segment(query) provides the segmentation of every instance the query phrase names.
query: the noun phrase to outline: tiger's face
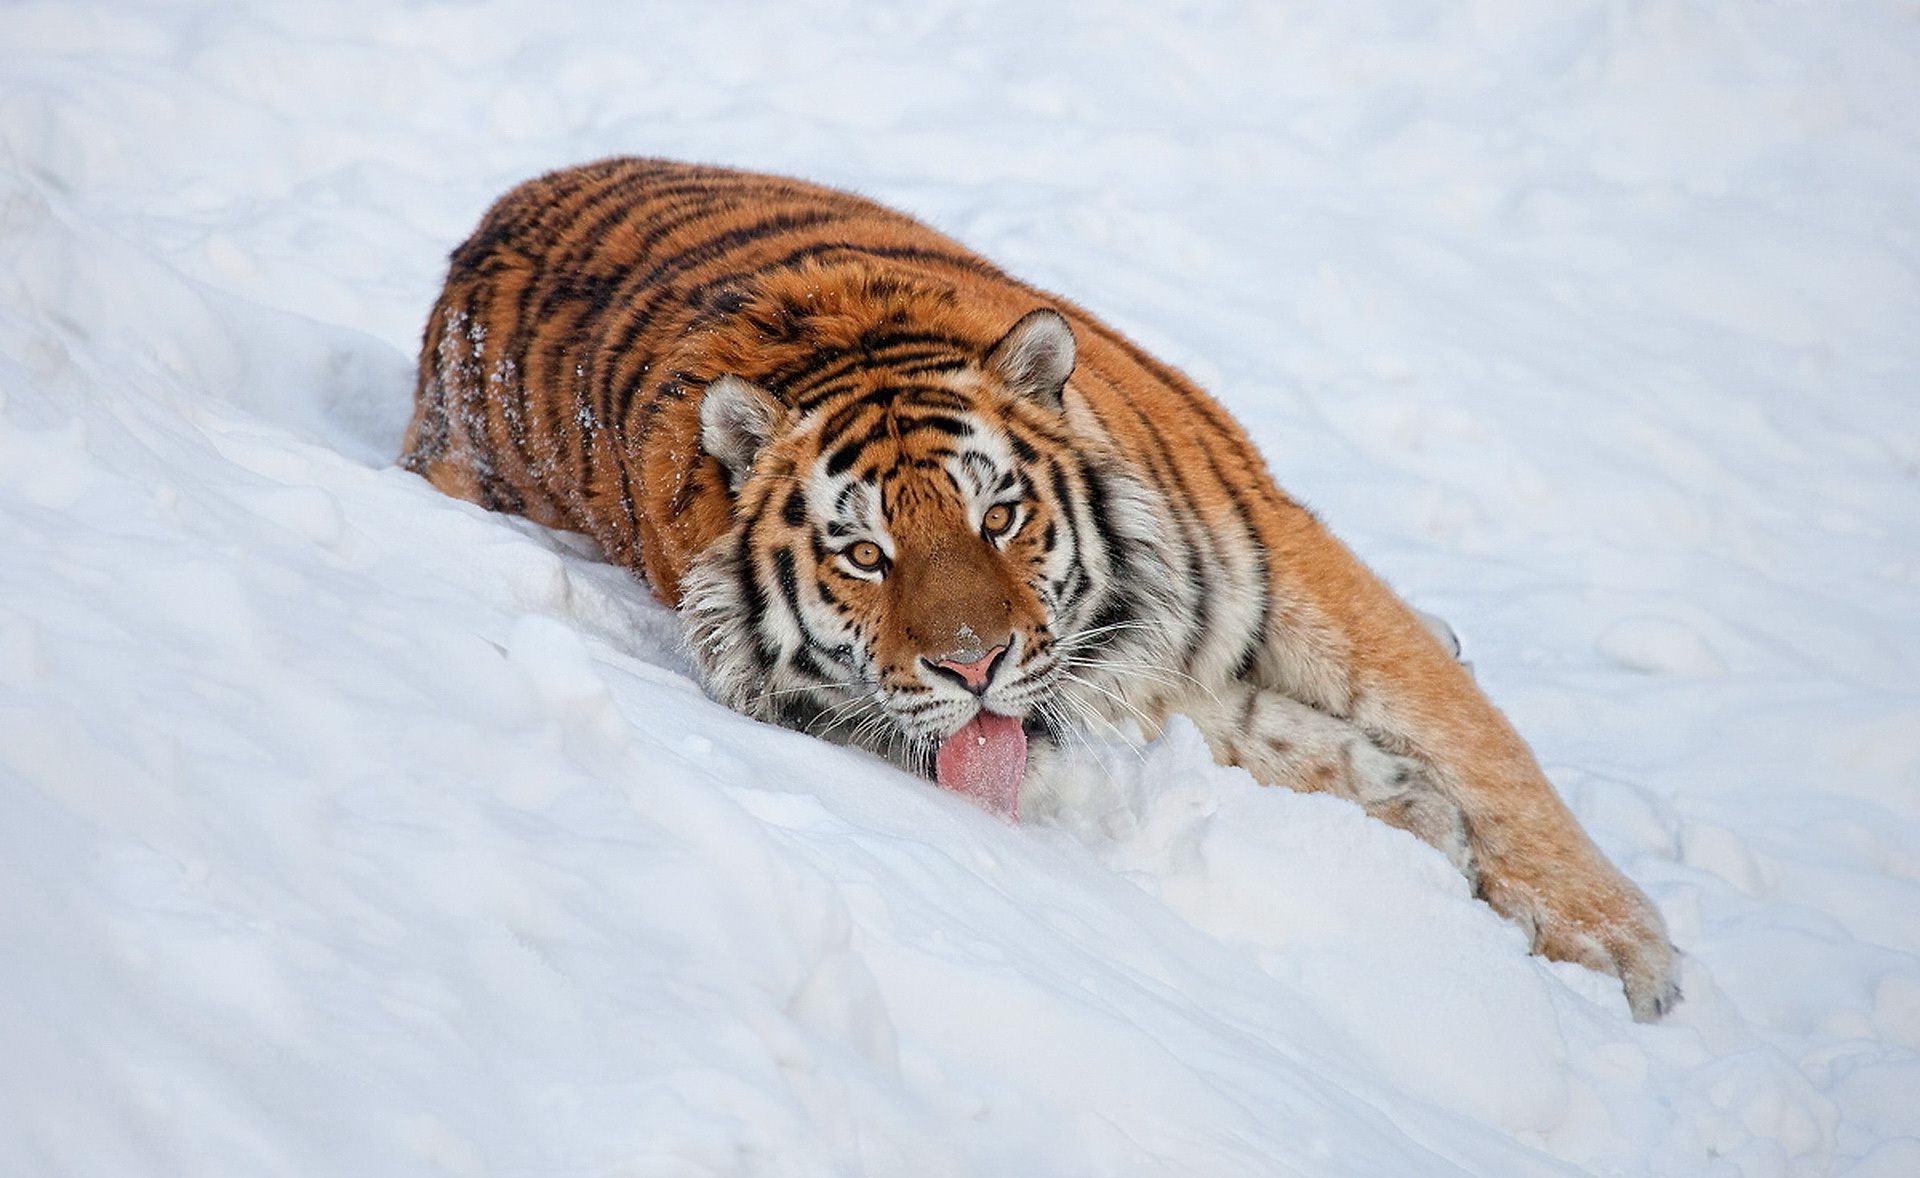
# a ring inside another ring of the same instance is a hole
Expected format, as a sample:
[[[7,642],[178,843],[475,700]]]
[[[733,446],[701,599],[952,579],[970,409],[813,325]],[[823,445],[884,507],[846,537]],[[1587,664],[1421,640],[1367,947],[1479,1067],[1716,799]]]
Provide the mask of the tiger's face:
[[[824,422],[796,440],[798,483],[770,489],[782,526],[769,554],[780,607],[794,627],[781,637],[798,644],[794,660],[800,673],[844,671],[869,706],[851,705],[846,710],[886,723],[907,747],[919,749],[948,737],[982,710],[1024,719],[1051,684],[1059,665],[1052,652],[1055,604],[1045,590],[1050,553],[1044,539],[1058,509],[1017,464],[1002,409],[979,395],[959,400],[910,392],[861,414],[851,430],[863,436],[821,446]],[[795,570],[794,596],[787,597],[787,563]]]
[[[732,532],[704,552],[687,579],[683,609],[692,621],[694,647],[710,690],[738,711],[869,749],[924,775],[959,731],[1000,716],[1019,721],[1027,733],[1047,734],[1065,725],[1063,687],[1091,680],[1073,669],[1093,648],[1082,636],[1099,628],[1102,648],[1139,639],[1126,632],[1138,600],[1114,589],[1121,566],[1152,547],[1157,530],[1130,484],[1073,441],[1062,398],[1074,356],[1072,331],[1057,313],[1030,314],[987,354],[903,375],[882,365],[821,403],[795,410],[736,377],[711,383],[702,406],[703,443],[728,471],[737,499]]]

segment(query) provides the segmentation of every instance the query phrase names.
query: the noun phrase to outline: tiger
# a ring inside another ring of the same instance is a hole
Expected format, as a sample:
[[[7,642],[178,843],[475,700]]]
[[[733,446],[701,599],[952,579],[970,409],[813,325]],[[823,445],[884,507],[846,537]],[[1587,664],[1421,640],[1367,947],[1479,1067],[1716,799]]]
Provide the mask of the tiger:
[[[1214,759],[1267,784],[1343,797],[1446,854],[1481,898],[1527,933],[1535,953],[1613,974],[1637,1020],[1656,1021],[1678,1001],[1677,955],[1655,905],[1597,849],[1545,777],[1530,749],[1443,640],[1308,510],[1280,489],[1241,425],[1188,378],[1072,302],[1024,283],[925,223],[855,194],[779,176],[651,158],[616,158],[552,172],[509,190],[451,254],[447,279],[426,323],[401,465],[448,495],[585,536],[681,615],[704,690],[746,716],[856,747],[1017,820],[1020,792],[1089,732],[1157,736],[1176,714],[1196,725]]]

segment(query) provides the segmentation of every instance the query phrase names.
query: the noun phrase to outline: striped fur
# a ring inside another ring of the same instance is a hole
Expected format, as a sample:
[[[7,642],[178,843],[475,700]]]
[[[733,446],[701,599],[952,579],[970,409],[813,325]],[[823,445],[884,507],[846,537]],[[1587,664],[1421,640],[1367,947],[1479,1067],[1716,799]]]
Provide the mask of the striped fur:
[[[1266,782],[1341,793],[1446,851],[1494,906],[1529,928],[1538,951],[1621,976],[1637,1017],[1654,1018],[1677,998],[1674,957],[1658,913],[1587,839],[1508,723],[1416,615],[1275,483],[1239,425],[1189,381],[1071,303],[1027,286],[927,226],[863,199],[790,179],[655,160],[616,159],[550,174],[509,192],[458,250],[427,327],[403,463],[451,495],[588,535],[686,616],[709,691],[746,714],[868,748],[925,774],[934,745],[984,707],[1024,719],[1040,745],[1132,720],[1151,733],[1174,711],[1194,717],[1217,756]],[[940,667],[985,659],[1000,644],[981,700]]]

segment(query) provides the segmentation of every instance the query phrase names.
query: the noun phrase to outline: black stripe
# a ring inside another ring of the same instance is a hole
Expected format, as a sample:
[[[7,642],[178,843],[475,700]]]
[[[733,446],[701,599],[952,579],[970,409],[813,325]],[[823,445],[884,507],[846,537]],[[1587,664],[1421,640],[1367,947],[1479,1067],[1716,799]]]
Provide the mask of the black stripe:
[[[446,453],[450,420],[447,398],[446,375],[440,363],[440,341],[446,334],[451,317],[447,305],[454,281],[450,277],[447,290],[430,317],[422,339],[422,353],[416,385],[416,404],[424,406],[421,415],[422,430],[409,457],[409,468],[424,474],[424,465],[438,460]]]
[[[670,233],[709,216],[738,211],[738,194],[750,190],[744,179],[725,184],[716,177],[675,181],[635,194],[633,190],[655,176],[643,169],[615,179],[574,214],[570,228],[570,246],[562,255],[541,262],[541,278],[545,288],[537,320],[550,324],[568,302],[582,304],[567,331],[551,330],[547,345],[521,365],[525,374],[539,376],[539,387],[560,388],[568,361],[592,354],[587,342],[597,337],[602,320],[620,304],[614,296],[629,269]],[[636,254],[615,271],[604,273],[586,272],[609,234],[639,222],[686,210],[691,214],[661,225],[638,245]],[[581,487],[591,484],[592,462],[586,427],[578,424],[581,414],[596,420],[603,408],[592,394],[591,383],[576,375],[571,389],[574,412],[554,420],[564,437],[570,415],[581,437],[577,460]],[[675,201],[680,196],[707,196],[710,200],[691,210]],[[532,349],[532,337],[527,335],[526,349]]]
[[[710,278],[689,290],[689,297],[697,301],[712,290],[774,271],[795,267],[802,262],[834,253],[850,253],[902,261],[922,261],[945,265],[971,273],[995,277],[1005,277],[997,269],[977,258],[962,253],[918,247],[893,247],[861,244],[842,240],[819,242],[798,248],[784,255],[749,268]],[[851,212],[857,216],[891,212],[883,207],[855,198],[851,205],[840,206],[840,212]],[[919,232],[931,232],[928,228],[905,218],[899,218]]]
[[[1110,567],[1116,578],[1122,573],[1121,567],[1131,552],[1132,541],[1119,532],[1111,517],[1112,504],[1105,476],[1095,468],[1083,461],[1080,467],[1080,474],[1087,491],[1089,513],[1101,535],[1102,542],[1107,551]]]
[[[843,646],[830,647],[815,634],[802,607],[796,561],[792,548],[781,546],[773,549],[776,582],[784,602],[802,636],[802,646],[794,655],[789,665],[821,679],[830,678],[816,656],[821,656],[843,665],[851,665],[851,652]]]
[[[815,227],[843,219],[838,213],[824,210],[777,213],[715,235],[697,246],[678,253],[643,272],[637,266],[630,271],[619,291],[623,295],[631,288],[636,293],[645,291],[645,297],[632,309],[628,322],[611,347],[602,349],[603,354],[620,357],[630,353],[655,310],[672,292],[667,280],[767,238],[796,230]]]
[[[776,371],[769,379],[796,394],[840,375],[847,366],[865,361],[870,362],[897,349],[911,349],[891,360],[896,363],[952,356],[948,348],[931,349],[921,345],[935,341],[918,333],[901,338],[862,339],[847,347],[823,347],[802,357],[793,365]]]
[[[819,436],[822,448],[833,444],[847,431],[852,428],[858,418],[866,411],[879,409],[893,400],[893,391],[883,386],[869,391],[835,408],[822,425]]]
[[[786,395],[796,402],[811,390],[861,366],[891,366],[913,362],[940,360],[944,363],[965,363],[976,345],[942,333],[919,331],[907,332],[893,331],[863,337],[850,347],[822,349],[809,356],[796,368],[781,371],[770,379],[781,385]],[[889,353],[906,349],[904,354],[895,357]]]
[[[833,451],[828,459],[825,472],[829,478],[837,477],[846,471],[859,457],[875,438],[871,432],[867,437],[840,446]]]
[[[931,356],[924,360],[903,361],[899,359],[889,360],[888,369],[896,375],[904,376],[961,371],[971,366],[972,360],[963,358],[936,359]]]
[[[1069,567],[1070,576],[1059,591],[1062,595],[1059,612],[1065,614],[1079,594],[1068,592],[1076,587],[1075,583],[1085,578],[1082,566],[1085,559],[1085,548],[1081,540],[1079,526],[1073,510],[1074,499],[1067,484],[1065,470],[1058,464],[1050,461],[1045,464],[1046,473],[1056,501],[1056,512],[1066,528],[1071,545]]]
[[[776,664],[775,654],[766,641],[764,624],[769,603],[766,590],[758,578],[753,546],[758,518],[758,514],[749,514],[733,553],[734,579],[741,589],[744,599],[746,631],[752,641],[752,651],[759,669],[764,674]]]
[[[795,622],[804,630],[804,617],[801,607],[795,558],[790,548],[781,545],[772,551],[777,586]]]
[[[653,319],[658,304],[670,292],[665,285],[668,278],[722,256],[733,249],[787,230],[832,219],[824,214],[780,214],[728,230],[644,268],[641,264],[661,242],[677,231],[717,215],[730,215],[740,211],[734,206],[695,209],[689,215],[652,227],[633,251],[633,260],[623,271],[610,303],[627,312],[616,343],[609,347],[597,315],[581,334],[592,346],[591,354],[605,363],[596,387],[596,401],[606,421],[624,418],[639,380],[614,387],[627,357],[634,354],[639,338]],[[652,355],[642,357],[642,376],[651,363]],[[644,295],[636,304],[628,300]]]
[[[794,655],[789,663],[790,668],[817,680],[824,681],[828,679],[825,667],[819,662],[810,645],[804,645]]]
[[[1154,477],[1164,486],[1170,486],[1177,494],[1168,499],[1168,513],[1182,540],[1185,569],[1184,579],[1193,593],[1194,624],[1182,657],[1182,670],[1189,672],[1208,631],[1212,612],[1201,552],[1201,539],[1211,539],[1210,534],[1198,525],[1184,505],[1194,503],[1191,489],[1166,446],[1162,429],[1134,401],[1118,397],[1115,401],[1131,414],[1139,424],[1143,443],[1140,452]],[[1100,410],[1089,401],[1089,406],[1098,418]]]
[[[900,430],[901,435],[923,430],[934,430],[948,436],[960,438],[971,437],[974,431],[969,424],[957,418],[942,414],[931,414],[924,416],[914,416],[905,418],[901,423]]]
[[[462,420],[484,506],[496,511],[518,513],[523,504],[516,490],[500,476],[498,468],[499,445],[486,391],[486,382],[481,351],[476,349],[471,334],[471,323],[479,321],[469,319],[469,335],[463,342],[463,375],[470,380],[460,390],[463,395],[457,410]],[[473,301],[476,306],[490,302],[491,286],[482,286],[480,295]],[[476,419],[480,429],[476,435],[472,427]]]

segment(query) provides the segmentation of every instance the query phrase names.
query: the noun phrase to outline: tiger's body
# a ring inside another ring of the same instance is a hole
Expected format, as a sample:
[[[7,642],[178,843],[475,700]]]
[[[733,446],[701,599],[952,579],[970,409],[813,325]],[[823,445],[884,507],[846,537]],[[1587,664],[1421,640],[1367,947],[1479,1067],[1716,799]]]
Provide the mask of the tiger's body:
[[[1673,953],[1657,910],[1598,851],[1548,784],[1525,744],[1424,624],[1303,508],[1279,491],[1243,430],[1201,390],[1080,309],[1025,285],[923,224],[861,198],[789,179],[654,160],[616,159],[550,174],[509,192],[458,250],[426,331],[404,464],[450,494],[587,535],[687,617],[707,689],[743,713],[866,748],[942,781],[977,736],[1044,765],[1069,730],[1137,720],[1150,732],[1176,711],[1195,720],[1216,756],[1267,783],[1343,795],[1446,852],[1494,907],[1527,927],[1537,951],[1616,974],[1638,1018],[1654,1019],[1678,998]]]

